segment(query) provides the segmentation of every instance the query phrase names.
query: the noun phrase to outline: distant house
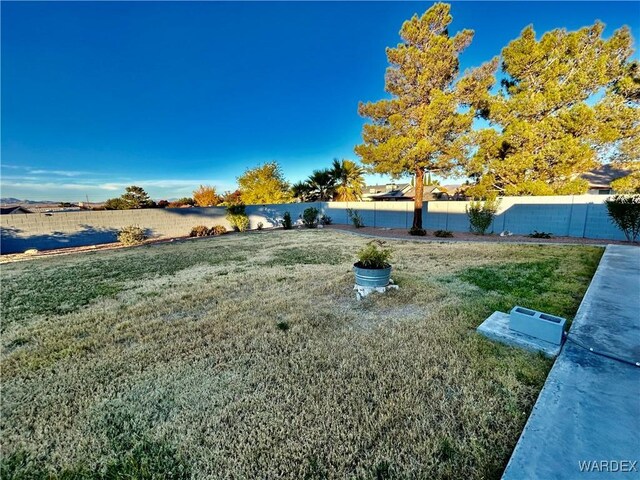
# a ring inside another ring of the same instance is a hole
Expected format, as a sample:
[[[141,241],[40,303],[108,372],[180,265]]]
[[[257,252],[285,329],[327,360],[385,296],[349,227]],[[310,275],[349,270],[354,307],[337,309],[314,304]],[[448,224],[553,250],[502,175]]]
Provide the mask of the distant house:
[[[625,170],[616,168],[609,164],[606,164],[581,175],[580,177],[588,181],[589,183],[589,187],[588,194],[594,194],[609,195],[615,193],[610,184],[615,180],[624,177],[630,174],[632,172]]]
[[[385,186],[385,191],[379,191],[374,194],[370,194],[370,200],[375,201],[405,201],[412,200],[412,198],[408,198],[405,194],[408,190],[412,188],[409,184],[390,184]]]
[[[44,213],[48,214],[55,213],[70,212],[83,210],[78,206],[72,207],[67,207],[45,206],[33,206],[35,207],[30,207],[32,211],[31,213]]]
[[[11,206],[7,207],[0,207],[0,215],[17,214],[29,214],[33,213],[33,212],[21,206]]]
[[[387,184],[365,186],[363,190],[362,201],[372,201],[374,196],[387,193],[394,191],[403,189],[410,184],[406,183],[400,184],[392,183]]]
[[[376,185],[364,187],[363,200],[368,201],[413,201],[415,196],[415,188],[410,184],[407,183],[403,184],[396,184]],[[451,195],[445,187],[437,185],[425,185],[423,191],[423,201],[449,200]]]
[[[465,191],[469,185],[454,184],[441,186],[446,190],[448,197],[447,199],[450,200],[462,201],[469,200],[465,193]]]

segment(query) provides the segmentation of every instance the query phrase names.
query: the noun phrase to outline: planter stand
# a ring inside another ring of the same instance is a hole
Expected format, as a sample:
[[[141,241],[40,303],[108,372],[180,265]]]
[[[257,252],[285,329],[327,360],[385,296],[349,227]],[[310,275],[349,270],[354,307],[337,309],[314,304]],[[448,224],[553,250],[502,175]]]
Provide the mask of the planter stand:
[[[390,290],[395,290],[399,289],[399,286],[394,284],[393,280],[389,280],[389,284],[383,287],[371,287],[363,286],[355,284],[354,289],[356,292],[356,299],[359,301],[370,294],[375,292],[380,293],[384,293]]]

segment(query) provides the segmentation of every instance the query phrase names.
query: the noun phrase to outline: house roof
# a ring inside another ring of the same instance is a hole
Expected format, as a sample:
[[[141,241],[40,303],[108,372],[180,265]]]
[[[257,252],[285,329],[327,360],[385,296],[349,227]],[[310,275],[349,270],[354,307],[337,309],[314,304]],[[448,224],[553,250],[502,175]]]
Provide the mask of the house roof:
[[[387,193],[396,190],[401,190],[410,184],[406,183],[399,183],[401,184],[393,183],[387,184],[366,185],[363,189],[364,194],[367,195],[367,194],[372,195],[382,193]]]
[[[580,177],[588,181],[591,188],[610,188],[612,181],[630,174],[630,171],[613,167],[611,164],[607,164],[582,174]]]
[[[391,198],[395,199],[402,198],[406,198],[406,197],[403,193],[403,189],[394,189],[396,190],[386,191],[388,192],[379,193],[371,195],[371,198],[376,199]]]
[[[15,214],[26,214],[33,213],[33,212],[21,206],[12,206],[8,207],[0,207],[0,215]]]
[[[402,188],[398,188],[387,192],[371,195],[371,199],[392,199],[396,200],[401,199],[412,200],[415,195],[415,188],[409,184],[405,184]],[[425,185],[423,188],[423,198],[437,193],[448,192],[444,187],[437,185]]]

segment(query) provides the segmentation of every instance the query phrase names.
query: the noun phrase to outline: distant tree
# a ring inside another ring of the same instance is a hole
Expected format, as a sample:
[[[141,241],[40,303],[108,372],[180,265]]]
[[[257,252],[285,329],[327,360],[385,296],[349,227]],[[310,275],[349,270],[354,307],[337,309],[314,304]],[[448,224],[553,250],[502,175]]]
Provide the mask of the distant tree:
[[[214,206],[218,205],[221,201],[220,196],[216,192],[214,187],[210,186],[200,185],[200,187],[193,192],[193,199],[196,205],[200,207],[205,207]]]
[[[192,198],[188,197],[184,197],[171,202],[167,205],[167,208],[180,208],[186,206],[194,206],[195,204],[194,200]]]
[[[156,205],[159,208],[166,208],[169,204],[170,203],[166,200],[159,200]]]
[[[301,202],[305,202],[309,201],[311,197],[312,189],[308,182],[304,181],[299,181],[291,186],[291,194],[293,198]]]
[[[430,172],[428,172],[423,181],[425,186],[438,186],[440,185],[440,181],[436,180],[433,180]]]
[[[125,193],[121,196],[121,200],[125,203],[127,209],[131,209],[150,208],[154,206],[154,202],[150,198],[146,191],[141,187],[133,185],[125,188]]]
[[[222,196],[222,200],[221,205],[228,206],[237,205],[242,204],[242,193],[238,190],[232,191],[234,192],[228,191],[224,192]]]
[[[334,191],[335,182],[331,170],[327,169],[315,170],[307,180],[310,190],[309,198],[313,201],[328,201],[332,199]]]
[[[374,103],[359,103],[359,113],[373,122],[363,126],[363,143],[354,149],[365,165],[369,165],[373,171],[398,177],[405,175],[415,175],[415,194],[412,232],[423,235],[422,210],[425,171],[449,175],[456,167],[458,160],[465,155],[468,144],[464,135],[470,131],[476,109],[461,110],[462,104],[480,104],[479,99],[488,93],[497,60],[465,75],[456,85],[459,69],[458,55],[471,43],[473,32],[465,29],[454,36],[449,36],[449,27],[452,21],[449,4],[436,3],[420,17],[415,15],[403,24],[400,33],[403,43],[386,50],[387,58],[391,65],[387,70],[384,89],[393,96]]]
[[[491,126],[478,132],[476,138],[478,147],[466,167],[467,174],[476,180],[476,185],[469,189],[469,194],[484,195],[490,192],[508,195],[541,195],[585,193],[589,184],[578,176],[609,160],[621,162],[640,159],[640,83],[636,63],[631,61],[633,39],[627,26],[617,30],[607,39],[603,39],[604,24],[598,23],[572,32],[561,29],[548,31],[538,41],[532,26],[525,28],[519,37],[502,50],[502,74],[501,91],[485,100],[482,113]]]
[[[269,162],[254,168],[246,170],[244,174],[237,179],[241,196],[242,202],[247,205],[256,204],[277,204],[286,203],[291,200],[291,196],[289,187],[279,166],[276,162]]]
[[[127,202],[120,197],[114,198],[106,200],[103,206],[105,210],[125,210],[130,208]]]
[[[361,200],[364,186],[365,184],[363,176],[364,172],[363,168],[358,166],[355,162],[348,160],[341,161],[334,159],[331,172],[333,178],[334,188],[334,200],[344,202]]]

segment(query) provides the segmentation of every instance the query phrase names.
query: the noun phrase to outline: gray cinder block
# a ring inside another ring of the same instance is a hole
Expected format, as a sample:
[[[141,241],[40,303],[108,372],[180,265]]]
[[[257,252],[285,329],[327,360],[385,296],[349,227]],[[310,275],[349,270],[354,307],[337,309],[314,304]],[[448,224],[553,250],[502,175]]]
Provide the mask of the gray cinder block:
[[[511,329],[517,332],[535,337],[557,345],[562,345],[563,333],[566,319],[519,306],[515,306],[510,312],[509,325]]]

